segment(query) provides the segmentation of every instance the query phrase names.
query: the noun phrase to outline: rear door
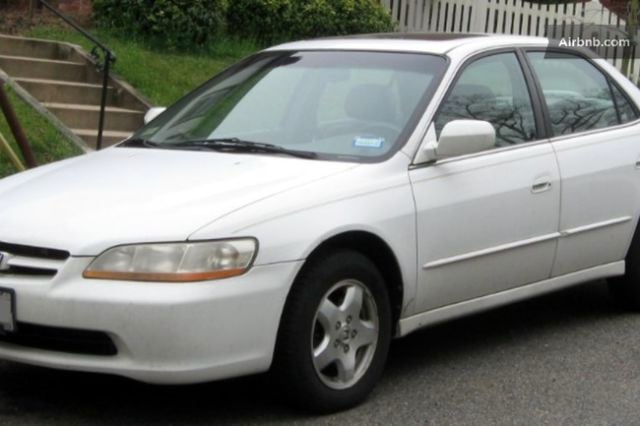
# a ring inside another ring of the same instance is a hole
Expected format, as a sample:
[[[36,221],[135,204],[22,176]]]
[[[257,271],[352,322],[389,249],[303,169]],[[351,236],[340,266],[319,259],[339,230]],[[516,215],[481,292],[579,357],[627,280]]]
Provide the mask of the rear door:
[[[561,236],[552,275],[557,276],[621,260],[625,257],[636,224],[640,198],[640,130],[637,123],[638,116],[636,107],[612,79],[587,58],[565,51],[527,51],[527,57],[543,93],[552,145],[557,155],[562,181],[560,228]]]

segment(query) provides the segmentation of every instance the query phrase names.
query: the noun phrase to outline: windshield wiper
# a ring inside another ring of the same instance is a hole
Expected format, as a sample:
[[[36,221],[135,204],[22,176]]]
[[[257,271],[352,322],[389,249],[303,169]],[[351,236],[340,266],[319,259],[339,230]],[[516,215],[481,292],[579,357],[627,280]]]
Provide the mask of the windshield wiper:
[[[271,144],[242,140],[238,138],[218,138],[198,140],[189,140],[182,142],[174,142],[160,143],[147,140],[140,138],[134,138],[126,140],[118,145],[122,147],[156,148],[165,149],[181,149],[218,150],[237,151],[259,153],[271,153],[282,154],[300,158],[311,159],[317,158],[318,154],[314,152],[292,150],[283,147]]]
[[[131,138],[133,139],[128,139],[118,145],[118,146],[123,147],[130,147],[151,148],[157,148],[161,146],[161,144],[147,140],[139,138]]]
[[[203,149],[237,151],[257,153],[271,153],[282,154],[300,158],[313,159],[317,158],[318,154],[313,152],[293,150],[276,145],[245,140],[237,138],[211,138],[213,139],[194,140],[190,140],[182,142],[176,142],[156,144],[161,148],[190,148]]]

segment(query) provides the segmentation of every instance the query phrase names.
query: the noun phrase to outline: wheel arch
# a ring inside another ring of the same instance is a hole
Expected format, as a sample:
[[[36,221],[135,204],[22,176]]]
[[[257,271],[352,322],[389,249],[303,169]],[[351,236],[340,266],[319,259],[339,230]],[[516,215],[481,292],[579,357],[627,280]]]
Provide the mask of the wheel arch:
[[[396,255],[390,245],[379,236],[369,231],[351,230],[334,235],[324,240],[309,253],[298,275],[304,271],[305,267],[323,256],[326,252],[339,249],[350,249],[358,252],[370,259],[378,268],[384,279],[389,295],[392,312],[392,325],[396,326],[402,312],[403,303],[405,292],[402,271]]]

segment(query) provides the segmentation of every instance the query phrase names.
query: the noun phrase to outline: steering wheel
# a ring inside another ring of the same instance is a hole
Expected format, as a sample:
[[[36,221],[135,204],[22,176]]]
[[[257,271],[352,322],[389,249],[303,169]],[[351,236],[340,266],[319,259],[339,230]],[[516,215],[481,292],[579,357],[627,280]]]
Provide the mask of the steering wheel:
[[[388,141],[394,141],[400,133],[401,129],[390,123],[361,121],[357,120],[343,120],[329,123],[317,129],[316,138],[322,139],[340,135],[352,135],[357,134],[363,136],[378,136],[383,137]]]
[[[374,123],[368,126],[363,129],[363,133],[366,135],[370,135],[383,136],[388,141],[394,141],[398,136],[401,132],[400,128],[390,123],[377,122],[379,123]]]
[[[379,149],[384,147],[385,151],[389,149],[396,141],[402,130],[390,123],[385,123],[380,122],[376,123],[371,123],[360,129],[360,133],[356,137],[379,139],[383,142],[379,145]],[[354,143],[357,147],[358,145]]]

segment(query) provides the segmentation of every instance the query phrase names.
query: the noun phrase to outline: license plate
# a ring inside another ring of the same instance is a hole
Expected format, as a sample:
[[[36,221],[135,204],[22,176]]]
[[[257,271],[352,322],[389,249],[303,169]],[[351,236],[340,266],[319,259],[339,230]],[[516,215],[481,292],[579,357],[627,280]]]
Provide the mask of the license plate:
[[[0,334],[14,332],[16,328],[15,311],[15,294],[13,290],[4,289],[0,289]]]

